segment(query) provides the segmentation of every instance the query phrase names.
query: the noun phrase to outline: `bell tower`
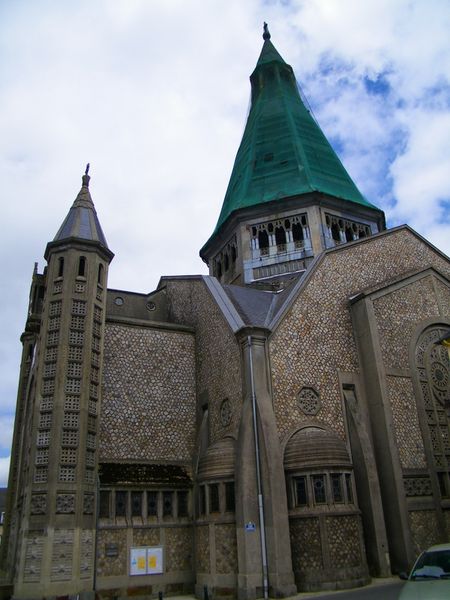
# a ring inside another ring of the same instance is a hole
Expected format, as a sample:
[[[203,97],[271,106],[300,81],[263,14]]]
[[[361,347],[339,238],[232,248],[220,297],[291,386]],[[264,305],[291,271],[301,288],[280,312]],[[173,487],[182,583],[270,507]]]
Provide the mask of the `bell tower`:
[[[209,265],[209,272],[223,283],[272,288],[283,285],[283,281],[306,270],[314,257],[325,249],[372,235],[386,228],[384,213],[365,199],[354,183],[323,133],[300,92],[292,67],[285,62],[272,43],[268,27],[264,24],[263,47],[255,69],[250,77],[251,89],[251,107],[242,140],[238,150],[226,194],[215,230],[200,252],[200,257]]]
[[[20,527],[16,532],[17,544],[12,539],[9,547],[15,551],[14,597],[18,598],[83,593],[89,594],[93,590],[98,449],[97,437],[101,400],[100,384],[101,380],[108,266],[113,257],[102,231],[89,190],[89,164],[82,179],[82,187],[53,241],[47,244],[45,255],[48,265],[39,280],[40,305],[33,299],[27,330],[35,334],[33,360],[21,401],[25,407],[23,428],[26,432],[13,454],[21,464],[23,483],[20,494],[12,498],[12,510],[21,514]],[[30,333],[26,333],[25,342],[29,345]]]

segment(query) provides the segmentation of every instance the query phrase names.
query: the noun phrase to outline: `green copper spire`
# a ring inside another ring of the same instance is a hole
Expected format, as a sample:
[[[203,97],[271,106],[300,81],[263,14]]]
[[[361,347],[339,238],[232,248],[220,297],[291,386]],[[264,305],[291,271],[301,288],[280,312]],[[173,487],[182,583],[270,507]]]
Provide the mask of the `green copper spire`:
[[[256,67],[250,78],[251,84],[251,107],[243,137],[239,148],[215,232],[219,229],[231,214],[237,210],[273,201],[316,191],[375,209],[362,195],[348,174],[318,125],[301,99],[292,67],[285,62],[270,40],[270,34],[265,22],[263,35],[264,43]]]

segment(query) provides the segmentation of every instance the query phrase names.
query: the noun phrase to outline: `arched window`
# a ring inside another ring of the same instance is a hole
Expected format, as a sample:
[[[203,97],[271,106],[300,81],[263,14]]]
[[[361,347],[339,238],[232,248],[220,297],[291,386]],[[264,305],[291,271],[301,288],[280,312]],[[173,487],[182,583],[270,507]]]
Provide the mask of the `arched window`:
[[[260,230],[258,234],[258,238],[259,246],[261,253],[262,254],[268,254],[269,244],[269,240],[268,235],[266,230]]]
[[[340,230],[338,224],[335,222],[334,222],[331,227],[331,231],[333,240],[338,243],[342,242],[341,241],[340,234]]]
[[[297,248],[303,246],[304,241],[303,230],[301,224],[296,222],[292,226],[292,232],[293,238],[295,245]]]
[[[228,271],[229,267],[229,257],[228,253],[225,253],[224,260],[224,265],[225,271]]]
[[[104,272],[104,268],[102,264],[99,264],[98,271],[98,284],[103,285]]]
[[[275,232],[275,237],[278,251],[282,252],[286,250],[286,234],[284,228],[280,227],[276,227]]]
[[[84,256],[80,256],[79,260],[78,269],[78,276],[83,277],[85,276],[86,264],[86,259]]]
[[[350,227],[346,227],[345,232],[346,241],[348,242],[353,241],[353,233]]]

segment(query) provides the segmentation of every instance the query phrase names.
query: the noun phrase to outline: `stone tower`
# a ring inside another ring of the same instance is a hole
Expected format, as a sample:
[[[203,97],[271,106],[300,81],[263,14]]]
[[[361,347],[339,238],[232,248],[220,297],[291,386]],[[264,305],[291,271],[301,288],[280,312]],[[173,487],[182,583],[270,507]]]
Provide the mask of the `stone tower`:
[[[366,200],[348,174],[302,98],[291,66],[286,64],[270,40],[270,35],[265,23],[263,47],[255,69],[251,75],[251,107],[242,140],[236,158],[218,222],[212,235],[200,251],[201,258],[208,264],[210,273],[226,284],[251,285],[261,287],[279,286],[282,281],[306,270],[312,259],[322,251],[336,245],[366,237],[385,229],[384,213]]]
[[[16,596],[24,598],[93,591],[97,476],[97,446],[106,292],[108,266],[113,256],[107,245],[89,191],[88,167],[82,179],[82,187],[54,240],[47,244],[45,255],[48,265],[41,276],[35,269],[31,289],[29,314],[22,340],[24,346],[18,402],[18,419],[15,426],[14,447],[10,478],[10,513],[17,516],[10,526],[9,546]]]

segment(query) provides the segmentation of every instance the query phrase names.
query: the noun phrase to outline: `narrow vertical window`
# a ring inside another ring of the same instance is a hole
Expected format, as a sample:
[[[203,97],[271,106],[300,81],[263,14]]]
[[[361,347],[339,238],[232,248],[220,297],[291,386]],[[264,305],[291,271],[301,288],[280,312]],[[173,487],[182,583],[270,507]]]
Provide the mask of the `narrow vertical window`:
[[[64,271],[64,258],[62,257],[61,256],[58,260],[58,277],[63,277]]]
[[[295,482],[296,504],[298,506],[308,506],[308,499],[307,480],[305,476],[295,478]]]
[[[104,268],[102,264],[100,264],[98,268],[98,284],[103,285],[104,269]]]
[[[333,473],[330,475],[331,479],[331,484],[333,500],[334,503],[339,503],[343,502],[342,477],[340,473]]]
[[[199,503],[199,509],[200,515],[204,515],[206,512],[206,497],[205,486],[200,486]]]
[[[219,486],[216,482],[215,484],[209,484],[209,513],[216,513],[220,511],[219,496]]]
[[[132,516],[137,517],[143,516],[142,515],[142,492],[136,491],[135,491],[131,493],[131,512]]]
[[[351,475],[352,474],[349,473],[345,474],[345,480],[347,496],[347,502],[349,503],[353,503],[353,492]]]
[[[153,491],[148,491],[147,494],[147,515],[150,517],[157,516],[157,492]]]
[[[235,510],[235,491],[234,482],[226,482],[225,485],[225,501],[226,511],[229,512],[234,512]]]
[[[127,491],[116,491],[115,498],[115,517],[125,517],[127,510],[126,511],[127,505]]]
[[[173,512],[173,492],[169,491],[165,491],[164,493],[163,491],[163,516],[165,517],[172,516]]]
[[[100,491],[99,517],[102,518],[109,518],[110,516],[110,492],[108,491]]]
[[[80,256],[79,260],[78,269],[78,276],[83,277],[85,276],[86,264],[86,259],[84,256]]]
[[[325,475],[312,475],[312,479],[314,494],[314,500],[316,504],[321,504],[326,503]]]
[[[178,517],[184,517],[188,516],[188,492],[186,491],[178,491],[177,494],[177,513]]]

